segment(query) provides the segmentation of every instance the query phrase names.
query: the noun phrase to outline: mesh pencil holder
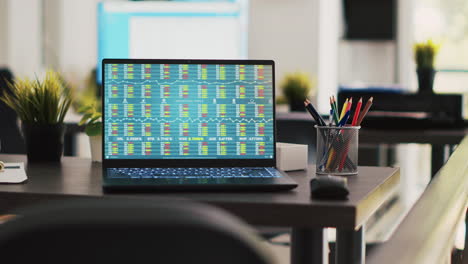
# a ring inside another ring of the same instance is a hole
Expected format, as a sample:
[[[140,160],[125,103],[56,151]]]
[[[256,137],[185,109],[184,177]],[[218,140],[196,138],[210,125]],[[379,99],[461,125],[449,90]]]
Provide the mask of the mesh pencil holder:
[[[326,126],[315,126],[317,131],[316,168],[316,174],[327,174],[344,176],[349,175],[354,175],[358,173],[358,142],[360,126],[346,126],[342,127]]]

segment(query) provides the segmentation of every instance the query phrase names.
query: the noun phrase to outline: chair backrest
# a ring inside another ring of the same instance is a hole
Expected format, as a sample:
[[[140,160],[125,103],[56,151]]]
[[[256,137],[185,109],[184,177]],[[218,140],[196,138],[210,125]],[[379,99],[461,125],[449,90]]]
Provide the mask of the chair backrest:
[[[117,263],[201,263],[205,264],[256,263],[272,263],[273,261],[254,232],[234,217],[214,207],[187,201],[181,201],[133,199],[94,199],[83,201],[70,201],[45,205],[26,210],[18,218],[0,226],[0,258],[3,263]]]
[[[0,130],[0,153],[21,154],[25,154],[25,148],[24,143],[18,128],[17,121],[17,116],[14,110],[13,110],[0,100],[0,123],[2,124]],[[8,69],[4,68],[0,68],[0,97],[5,93],[10,92],[7,86],[7,82],[13,82],[14,77],[12,73]]]

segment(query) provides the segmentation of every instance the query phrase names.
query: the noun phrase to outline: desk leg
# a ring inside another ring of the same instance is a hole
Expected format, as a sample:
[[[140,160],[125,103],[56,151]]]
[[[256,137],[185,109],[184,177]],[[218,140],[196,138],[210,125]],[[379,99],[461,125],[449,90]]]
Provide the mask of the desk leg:
[[[355,230],[339,229],[336,230],[336,257],[335,264],[365,264],[365,240],[364,231],[365,227],[363,225],[359,230]]]
[[[453,152],[455,151],[456,147],[456,145],[438,145],[432,144],[431,159],[432,163],[431,168],[431,180],[435,175],[442,167],[450,157]]]
[[[292,228],[291,241],[291,264],[328,264],[328,242],[326,234],[326,229],[318,228]]]
[[[431,180],[435,175],[445,163],[445,145],[438,145],[434,144],[430,147],[432,148],[431,153]]]

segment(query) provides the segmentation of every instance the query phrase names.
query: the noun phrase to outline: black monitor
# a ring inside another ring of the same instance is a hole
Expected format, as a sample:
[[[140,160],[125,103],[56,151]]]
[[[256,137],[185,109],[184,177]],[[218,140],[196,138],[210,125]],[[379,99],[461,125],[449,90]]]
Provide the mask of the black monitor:
[[[397,7],[396,0],[344,0],[345,30],[345,38],[349,40],[394,40],[396,33],[396,23]]]

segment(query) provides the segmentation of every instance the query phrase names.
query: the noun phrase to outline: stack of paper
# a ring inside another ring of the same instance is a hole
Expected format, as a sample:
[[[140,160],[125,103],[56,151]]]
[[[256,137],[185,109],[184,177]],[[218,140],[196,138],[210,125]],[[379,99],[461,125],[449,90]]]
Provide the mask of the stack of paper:
[[[21,183],[27,180],[27,176],[24,167],[24,163],[4,163],[5,167],[3,171],[0,172],[0,183]]]

